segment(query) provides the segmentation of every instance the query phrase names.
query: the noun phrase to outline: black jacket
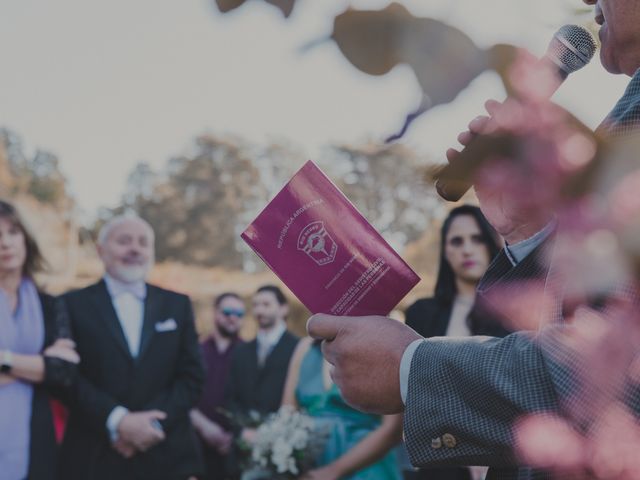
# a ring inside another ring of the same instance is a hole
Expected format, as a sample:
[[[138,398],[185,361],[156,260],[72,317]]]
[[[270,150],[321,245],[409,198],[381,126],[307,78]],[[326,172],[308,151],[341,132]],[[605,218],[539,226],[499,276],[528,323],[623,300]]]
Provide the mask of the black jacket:
[[[34,385],[34,392],[32,404],[29,469],[28,480],[51,480],[55,478],[57,455],[57,448],[52,413],[50,405],[50,394],[57,393],[58,389],[73,382],[76,371],[76,365],[59,359],[45,357],[45,377],[42,383]],[[68,337],[68,327],[65,323],[67,317],[59,314],[60,310],[56,308],[56,300],[51,296],[43,293],[39,293],[43,313],[45,338],[44,343],[45,349],[61,336]]]
[[[280,407],[288,370],[289,363],[299,338],[286,330],[267,358],[263,367],[259,369],[257,357],[257,340],[239,345],[234,352],[225,395],[227,408],[235,415],[247,414],[251,409],[263,414],[277,411]]]
[[[267,358],[262,368],[258,367],[257,346],[257,340],[238,345],[233,353],[230,372],[225,390],[225,406],[234,419],[236,435],[242,427],[251,426],[246,417],[252,410],[264,415],[277,411],[281,404],[289,363],[299,339],[299,338],[286,330]],[[227,458],[227,473],[230,478],[235,479],[240,478],[241,465],[245,462],[243,455],[236,447]]]
[[[191,305],[188,297],[147,284],[140,349],[137,358],[132,357],[104,280],[84,289],[66,294],[64,298],[81,361],[77,380],[69,392],[71,410],[61,454],[61,477],[65,480],[120,479],[137,478],[160,479],[198,474],[202,471],[201,457],[196,435],[189,418],[189,412],[200,397],[204,376]],[[161,422],[167,438],[146,452],[137,454],[127,461],[112,449],[106,423],[109,414],[119,404],[133,411],[157,409],[167,413],[167,419]],[[156,327],[163,321],[165,329]]]
[[[445,336],[447,331],[453,306],[452,302],[447,302],[434,297],[420,299],[410,306],[405,313],[406,324],[412,328],[419,334],[426,338],[437,336]],[[481,298],[476,298],[476,301],[466,320],[473,335],[484,335],[498,337],[503,337],[511,333],[502,326],[495,313],[487,308]]]

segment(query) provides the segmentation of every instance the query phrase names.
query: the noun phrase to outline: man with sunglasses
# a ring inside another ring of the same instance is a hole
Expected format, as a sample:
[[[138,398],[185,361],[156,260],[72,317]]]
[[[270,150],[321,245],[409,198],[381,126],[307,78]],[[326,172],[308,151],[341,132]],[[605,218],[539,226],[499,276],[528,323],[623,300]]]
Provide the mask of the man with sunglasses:
[[[242,342],[238,335],[242,327],[245,314],[245,304],[237,293],[227,292],[218,296],[214,302],[214,315],[213,319],[214,327],[211,333],[201,345],[201,349],[206,372],[206,378],[202,397],[196,409],[192,410],[191,417],[193,424],[201,439],[205,455],[206,474],[202,480],[222,480],[226,478],[225,465],[225,458],[229,452],[232,441],[232,435],[228,430],[228,426],[224,416],[220,411],[224,400],[224,390],[230,370],[233,352],[238,344]]]
[[[280,407],[289,364],[299,338],[288,330],[286,319],[289,313],[288,301],[279,287],[272,285],[264,285],[257,290],[252,299],[252,314],[257,324],[258,331],[255,339],[239,346],[234,352],[225,395],[227,407],[236,418],[246,417],[253,411],[263,415],[277,411]],[[255,433],[253,429],[245,428],[237,434],[246,442],[250,444]],[[238,460],[232,458],[228,465],[233,470],[231,478],[239,478]]]

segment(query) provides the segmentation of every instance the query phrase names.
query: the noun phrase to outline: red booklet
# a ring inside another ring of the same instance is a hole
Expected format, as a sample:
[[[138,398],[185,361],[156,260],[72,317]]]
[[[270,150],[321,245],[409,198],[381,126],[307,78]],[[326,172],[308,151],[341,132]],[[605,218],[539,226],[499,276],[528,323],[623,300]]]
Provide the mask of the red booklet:
[[[308,161],[291,179],[241,235],[251,247],[312,313],[355,316],[388,314],[421,279],[416,274],[357,210],[344,195],[313,162]]]

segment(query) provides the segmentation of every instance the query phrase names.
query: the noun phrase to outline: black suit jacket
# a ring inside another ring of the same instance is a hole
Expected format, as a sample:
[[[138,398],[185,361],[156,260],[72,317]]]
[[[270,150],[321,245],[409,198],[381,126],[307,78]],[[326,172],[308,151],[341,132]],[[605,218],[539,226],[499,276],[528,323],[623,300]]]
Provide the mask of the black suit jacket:
[[[426,338],[438,336],[445,336],[447,331],[453,306],[451,302],[447,302],[434,297],[419,299],[408,308],[405,315],[407,324],[419,334]],[[483,299],[477,298],[467,320],[472,335],[484,335],[498,337],[503,337],[513,332],[503,328],[494,311],[490,311]]]
[[[258,367],[257,350],[257,340],[238,345],[233,353],[230,372],[225,390],[225,406],[238,422],[242,423],[242,418],[248,415],[250,411],[255,411],[261,414],[267,414],[277,411],[280,407],[289,364],[299,338],[286,330],[267,358],[262,368]],[[227,473],[231,479],[236,479],[240,477],[241,453],[237,450],[233,450],[227,459]]]
[[[45,357],[45,377],[42,383],[34,385],[34,391],[32,403],[29,468],[28,480],[53,480],[55,476],[57,455],[57,448],[50,404],[50,394],[56,392],[59,388],[70,385],[73,381],[76,370],[76,365],[59,359]],[[44,348],[54,343],[56,339],[62,336],[68,336],[68,326],[63,324],[65,319],[58,314],[54,297],[40,292],[39,296],[43,313],[45,339]]]
[[[140,349],[137,358],[132,357],[104,281],[100,282],[84,289],[66,294],[64,298],[81,361],[77,380],[69,393],[70,415],[61,455],[61,478],[68,480],[116,479],[138,478],[159,479],[198,474],[202,469],[201,458],[196,436],[190,421],[189,412],[200,397],[204,376],[191,305],[188,297],[147,284]],[[167,413],[167,418],[162,423],[166,436],[164,441],[144,453],[139,453],[128,461],[112,450],[106,424],[109,414],[119,404],[133,411],[157,409]],[[175,329],[160,331],[156,329],[156,324],[174,319]]]
[[[234,414],[247,414],[251,409],[263,414],[277,411],[280,407],[289,363],[299,338],[286,330],[267,358],[263,367],[259,368],[257,358],[257,340],[238,345],[234,352],[228,381],[225,394],[227,407]]]

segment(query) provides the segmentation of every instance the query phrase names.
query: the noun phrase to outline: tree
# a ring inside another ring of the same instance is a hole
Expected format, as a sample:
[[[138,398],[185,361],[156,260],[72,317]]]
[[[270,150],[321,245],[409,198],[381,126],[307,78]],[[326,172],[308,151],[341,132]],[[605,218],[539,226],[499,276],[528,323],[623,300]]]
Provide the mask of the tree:
[[[434,188],[424,180],[425,167],[414,151],[400,144],[388,145],[369,144],[361,146],[340,145],[332,147],[329,157],[322,164],[345,194],[393,247],[400,250],[408,243],[420,237],[439,210],[444,208],[438,198]]]
[[[238,220],[246,210],[255,210],[265,195],[258,170],[248,155],[247,148],[240,141],[207,135],[196,138],[190,154],[173,158],[168,162],[166,170],[162,175],[154,174],[147,164],[138,165],[130,175],[122,209],[132,209],[151,223],[156,233],[156,252],[159,260],[170,260],[206,266],[243,267],[243,261],[240,245]]]
[[[43,204],[50,205],[59,209],[71,209],[73,202],[67,188],[67,181],[59,167],[59,161],[56,155],[44,150],[37,150],[31,158],[25,154],[21,138],[13,132],[7,129],[0,129],[0,180],[5,196],[24,195],[31,197]]]

